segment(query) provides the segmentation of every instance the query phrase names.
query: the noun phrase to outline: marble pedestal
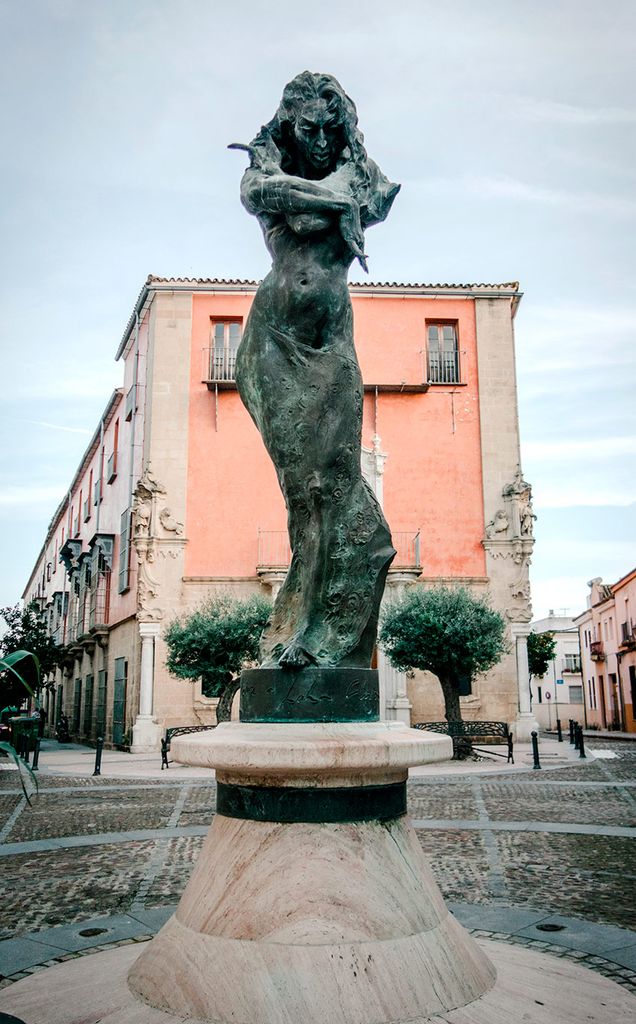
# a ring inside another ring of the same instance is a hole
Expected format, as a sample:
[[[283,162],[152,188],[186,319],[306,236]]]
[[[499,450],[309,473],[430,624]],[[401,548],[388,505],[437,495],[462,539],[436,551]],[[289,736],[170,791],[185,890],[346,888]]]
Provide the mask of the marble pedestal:
[[[178,909],[132,967],[127,980],[132,993],[147,1004],[174,1015],[208,1021],[249,1024],[379,1024],[433,1016],[470,1003],[492,989],[496,973],[488,958],[446,909],[413,830],[399,805],[409,766],[452,757],[450,738],[407,729],[399,723],[225,724],[213,731],[176,738],[171,746],[174,760],[216,768],[219,797],[217,814]]]
[[[152,715],[138,715],[132,729],[132,734],[131,753],[148,753],[160,750],[163,729]]]
[[[478,945],[496,969],[497,979],[493,987],[481,997],[462,1007],[431,1017],[420,1016],[394,1024],[581,1024],[633,1024],[636,1007],[634,996],[613,982],[568,960],[532,952],[524,948],[479,940]],[[192,1024],[209,1024],[209,1020],[168,1014],[133,997],[126,981],[127,974],[138,959],[140,946],[133,944],[68,961],[12,985],[0,992],[0,1011],[13,1015],[25,1024],[175,1024],[186,1019]],[[223,989],[241,986],[245,977],[228,979],[216,974]],[[317,1001],[322,1010],[322,1024],[332,1024],[329,1007],[318,996]],[[268,1020],[285,1020],[279,1008],[279,1015]],[[208,965],[208,971],[216,973],[215,965]],[[295,1024],[303,1024],[302,1018],[297,1018]]]
[[[512,725],[513,736],[516,743],[531,743],[532,739],[532,732],[536,731],[538,735],[540,731],[540,726],[535,716],[531,713],[520,713]]]

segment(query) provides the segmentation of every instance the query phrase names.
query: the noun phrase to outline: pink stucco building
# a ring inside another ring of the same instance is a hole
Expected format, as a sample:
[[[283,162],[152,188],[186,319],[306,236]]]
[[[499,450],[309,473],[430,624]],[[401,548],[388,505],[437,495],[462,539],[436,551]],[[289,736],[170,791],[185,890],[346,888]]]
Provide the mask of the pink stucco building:
[[[116,354],[123,364],[123,385],[112,396],[68,491],[55,513],[23,596],[37,599],[50,629],[65,649],[65,667],[55,680],[55,713],[65,709],[77,737],[105,736],[108,743],[142,749],[155,747],[165,726],[213,722],[215,701],[204,697],[199,686],[171,678],[165,668],[164,625],[215,590],[277,592],[289,559],[285,511],[272,464],[233,384],[235,353],[256,287],[256,282],[149,278],[143,287]],[[507,720],[521,733],[535,726],[528,703],[526,638],[531,617],[528,566],[533,546],[531,492],[520,471],[513,322],[521,294],[516,283],[492,285],[407,285],[351,284],[356,343],[364,381],[363,472],[384,507],[399,553],[389,574],[388,597],[408,585],[454,580],[489,594],[510,623],[510,654],[463,699],[465,717]],[[442,718],[442,698],[436,681],[421,675],[407,681],[378,653],[384,715],[414,721]]]
[[[605,585],[599,577],[589,582],[588,608],[574,620],[579,629],[584,688],[586,724],[591,727],[632,732],[636,731],[636,567],[611,585]]]

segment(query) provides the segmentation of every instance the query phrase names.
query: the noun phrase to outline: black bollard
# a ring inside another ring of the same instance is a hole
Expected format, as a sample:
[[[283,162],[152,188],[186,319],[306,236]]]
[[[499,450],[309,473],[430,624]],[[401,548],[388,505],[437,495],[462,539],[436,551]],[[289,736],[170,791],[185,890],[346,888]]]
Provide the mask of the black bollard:
[[[569,740],[570,744],[574,745],[574,721],[571,719],[569,719]]]
[[[574,721],[574,749],[579,751],[580,747],[580,741],[579,730],[580,728],[578,722]]]
[[[37,771],[39,768],[39,761],[40,747],[41,741],[39,737],[37,737],[35,743],[32,766],[32,771]]]
[[[101,776],[101,765],[103,746],[104,741],[102,737],[97,737],[96,747],[95,766],[93,776]]]
[[[23,749],[22,756],[25,764],[29,766],[30,750],[30,739],[28,734],[23,735]]]
[[[582,758],[586,758],[586,756],[584,744],[583,727],[579,725],[577,730],[578,734],[578,741],[579,757]]]
[[[539,758],[538,735],[536,731],[532,731],[531,736],[532,740],[533,762],[533,770],[541,769],[541,766]]]
[[[563,742],[563,738],[561,722],[559,718],[556,720],[557,736],[558,742]]]
[[[165,738],[161,740],[161,770],[169,768],[168,753],[168,744]]]

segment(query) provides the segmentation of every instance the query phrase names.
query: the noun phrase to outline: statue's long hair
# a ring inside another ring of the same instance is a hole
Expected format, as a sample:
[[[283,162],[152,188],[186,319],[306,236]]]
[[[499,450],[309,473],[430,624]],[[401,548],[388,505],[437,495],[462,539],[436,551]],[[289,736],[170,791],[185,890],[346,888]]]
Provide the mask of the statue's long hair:
[[[269,148],[270,155],[272,141],[280,153],[280,169],[287,174],[299,174],[296,140],[294,136],[294,126],[305,104],[311,100],[322,99],[327,102],[330,112],[335,116],[337,129],[340,136],[339,161],[351,161],[356,169],[359,186],[367,185],[369,179],[368,158],[363,142],[363,136],[359,129],[356,107],[334,76],[305,71],[297,76],[285,86],[280,104],[275,115],[269,123],[263,127],[251,144],[252,149]]]

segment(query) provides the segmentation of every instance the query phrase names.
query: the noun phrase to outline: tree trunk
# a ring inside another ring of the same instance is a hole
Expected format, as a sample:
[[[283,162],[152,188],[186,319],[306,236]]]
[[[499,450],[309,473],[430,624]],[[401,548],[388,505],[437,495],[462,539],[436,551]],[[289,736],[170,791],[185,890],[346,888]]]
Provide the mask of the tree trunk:
[[[240,686],[240,675],[235,678],[230,678],[222,691],[216,711],[217,724],[231,720],[231,713],[233,700]]]
[[[445,717],[447,722],[455,721],[461,721],[461,715],[459,695],[459,690],[451,678],[443,676],[439,676],[445,704]]]

